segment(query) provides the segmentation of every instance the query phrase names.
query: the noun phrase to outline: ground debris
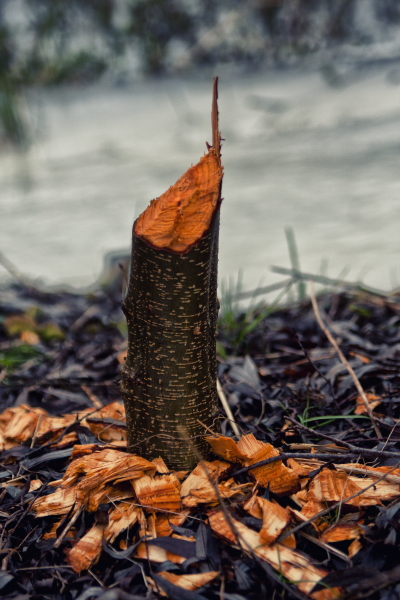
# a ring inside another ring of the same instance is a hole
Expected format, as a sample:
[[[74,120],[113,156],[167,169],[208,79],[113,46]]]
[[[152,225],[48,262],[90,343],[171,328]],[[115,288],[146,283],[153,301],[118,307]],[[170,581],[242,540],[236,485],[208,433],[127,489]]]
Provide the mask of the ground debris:
[[[320,307],[333,323],[332,329],[364,389],[383,437],[378,439],[351,378],[318,327],[309,302],[276,311],[249,332],[243,345],[221,321],[219,340],[227,353],[219,364],[219,377],[242,436],[235,440],[229,421],[221,410],[222,435],[208,437],[217,460],[201,461],[191,473],[176,473],[168,469],[168,457],[149,459],[126,453],[125,414],[116,383],[126,346],[119,303],[101,292],[90,296],[57,293],[35,298],[26,290],[13,286],[14,303],[0,304],[0,424],[0,474],[2,566],[0,593],[9,597],[27,596],[74,600],[92,589],[108,589],[141,598],[162,596],[212,600],[223,595],[234,600],[308,596],[320,600],[338,597],[394,597],[399,568],[400,468],[400,437],[396,431],[400,420],[400,306],[393,297],[376,299],[363,293],[332,293],[318,299]],[[347,444],[360,449],[353,459]]]

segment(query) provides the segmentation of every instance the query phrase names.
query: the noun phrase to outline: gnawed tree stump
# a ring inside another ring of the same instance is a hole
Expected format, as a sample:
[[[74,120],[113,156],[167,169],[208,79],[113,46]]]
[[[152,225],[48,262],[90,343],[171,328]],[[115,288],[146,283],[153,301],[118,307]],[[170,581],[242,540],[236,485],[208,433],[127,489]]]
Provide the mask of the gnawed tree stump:
[[[199,163],[191,168],[166,192],[151,203],[134,224],[130,283],[123,305],[128,327],[128,355],[122,373],[121,390],[126,406],[128,445],[132,452],[151,458],[162,456],[171,469],[192,469],[201,456],[207,458],[210,446],[204,441],[205,426],[215,430],[217,426],[215,420],[217,410],[216,369],[216,331],[218,311],[217,280],[219,213],[223,172],[220,156],[220,135],[218,129],[217,80],[215,80],[212,114],[213,145]]]

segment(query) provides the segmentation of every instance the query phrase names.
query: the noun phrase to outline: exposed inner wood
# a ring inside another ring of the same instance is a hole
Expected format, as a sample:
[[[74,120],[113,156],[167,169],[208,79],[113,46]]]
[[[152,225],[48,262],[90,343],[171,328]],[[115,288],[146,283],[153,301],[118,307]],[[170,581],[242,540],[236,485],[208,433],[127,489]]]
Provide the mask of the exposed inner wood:
[[[189,251],[196,243],[200,241],[209,229],[214,215],[221,201],[221,189],[223,173],[221,162],[221,137],[219,129],[218,108],[218,77],[214,79],[211,122],[213,147],[208,146],[209,151],[196,165],[192,167],[172,186],[158,198],[152,201],[147,209],[140,215],[134,226],[134,235],[156,249],[161,249],[179,254],[183,254]]]
[[[219,203],[223,171],[217,153],[212,147],[207,154],[194,166],[189,169],[176,183],[157,199],[153,200],[149,206],[136,221],[134,231],[135,235],[153,247],[179,253],[185,253],[198,242],[209,229],[214,213]]]

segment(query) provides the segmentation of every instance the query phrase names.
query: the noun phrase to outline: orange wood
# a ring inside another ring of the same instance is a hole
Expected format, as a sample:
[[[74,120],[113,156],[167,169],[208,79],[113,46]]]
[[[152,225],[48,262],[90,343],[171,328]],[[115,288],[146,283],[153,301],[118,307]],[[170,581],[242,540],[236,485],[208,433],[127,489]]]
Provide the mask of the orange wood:
[[[213,216],[220,202],[220,191],[223,173],[219,158],[214,149],[210,148],[209,152],[196,165],[192,167],[172,186],[160,197],[152,201],[148,208],[140,216],[135,223],[134,234],[153,247],[181,254],[185,253],[198,242],[209,229]]]

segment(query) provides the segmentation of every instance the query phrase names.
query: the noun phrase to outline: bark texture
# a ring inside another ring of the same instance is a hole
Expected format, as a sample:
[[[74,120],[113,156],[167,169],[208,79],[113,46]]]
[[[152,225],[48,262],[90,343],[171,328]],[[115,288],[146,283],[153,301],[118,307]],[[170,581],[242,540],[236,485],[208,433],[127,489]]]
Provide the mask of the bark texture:
[[[204,425],[214,430],[218,428],[214,420],[217,412],[216,369],[216,331],[218,311],[217,284],[218,241],[222,175],[220,160],[219,140],[215,84],[213,110],[213,144],[208,153],[162,196],[154,201],[134,224],[130,282],[123,306],[128,326],[128,354],[122,374],[121,391],[125,401],[127,417],[128,447],[133,452],[148,458],[163,457],[170,469],[190,469],[199,461],[199,455],[206,458],[209,452]]]

